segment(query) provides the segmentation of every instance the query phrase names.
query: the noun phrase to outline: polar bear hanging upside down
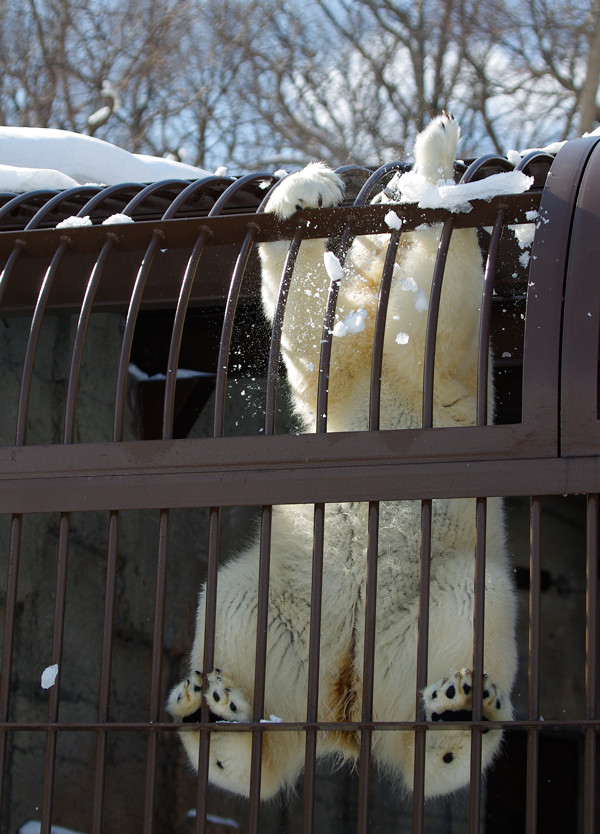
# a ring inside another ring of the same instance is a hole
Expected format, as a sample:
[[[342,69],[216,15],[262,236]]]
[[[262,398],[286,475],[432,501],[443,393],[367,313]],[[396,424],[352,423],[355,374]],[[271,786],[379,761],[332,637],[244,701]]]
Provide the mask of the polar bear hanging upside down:
[[[485,592],[484,679],[472,678],[475,523],[475,499],[434,500],[433,505],[429,600],[428,684],[421,693],[426,720],[448,722],[426,734],[425,794],[429,797],[448,793],[470,782],[470,732],[451,723],[471,718],[473,688],[482,687],[484,719],[506,721],[513,717],[509,695],[516,672],[515,603],[507,561],[501,502],[488,500]],[[361,721],[368,506],[360,503],[326,505],[318,721]],[[373,707],[373,721],[404,722],[415,720],[418,594],[421,522],[419,501],[399,501],[380,504]],[[207,701],[212,720],[243,722],[252,720],[259,552],[258,540],[219,570],[216,621],[215,668],[202,675],[205,607],[204,591],[200,593],[194,642],[187,676],[170,693],[168,709],[177,721],[197,722],[203,697]],[[296,722],[306,721],[313,528],[313,507],[306,505],[286,505],[273,508],[264,714]],[[381,429],[419,428],[421,419],[426,312],[440,232],[434,225],[401,235],[386,320],[381,397]],[[441,426],[473,425],[475,418],[479,319],[482,296],[482,262],[475,229],[459,229],[453,233],[445,269],[437,333],[433,425]],[[342,323],[360,319],[360,327],[334,329],[328,399],[328,431],[367,430],[373,331],[381,277],[389,235],[356,238],[349,251],[340,283],[336,317]],[[296,261],[283,324],[281,348],[296,413],[308,431],[314,431],[322,329],[330,278],[324,265],[326,240],[304,240]],[[344,192],[340,177],[320,162],[284,178],[273,191],[265,209],[283,219],[304,208],[338,205]],[[269,798],[296,781],[304,765],[305,745],[301,731],[264,732],[262,743],[261,798]],[[251,732],[211,732],[208,778],[215,784],[246,796],[250,788]],[[414,173],[432,182],[452,179],[459,129],[450,115],[438,116],[416,139]],[[373,732],[372,757],[384,773],[411,790],[414,766],[414,732],[405,729]],[[260,244],[263,306],[268,318],[273,320],[288,241]],[[358,733],[319,732],[317,755],[357,760]],[[497,751],[502,733],[496,729],[482,733],[482,767],[488,766]],[[192,765],[198,766],[199,734],[190,727],[179,733]]]

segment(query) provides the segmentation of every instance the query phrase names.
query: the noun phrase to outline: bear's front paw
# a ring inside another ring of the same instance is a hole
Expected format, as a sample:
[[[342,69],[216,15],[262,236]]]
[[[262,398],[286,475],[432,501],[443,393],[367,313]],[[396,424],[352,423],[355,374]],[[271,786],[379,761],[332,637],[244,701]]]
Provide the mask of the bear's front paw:
[[[216,668],[207,675],[207,687],[205,696],[211,713],[219,720],[235,722],[243,722],[250,721],[252,716],[252,709],[250,703],[244,694],[231,678]]]
[[[309,163],[305,168],[286,177],[277,185],[267,203],[265,211],[276,214],[280,219],[287,219],[297,211],[308,208],[327,207],[336,205],[341,201],[344,191],[344,186],[340,177],[331,169],[323,163],[319,162]]]

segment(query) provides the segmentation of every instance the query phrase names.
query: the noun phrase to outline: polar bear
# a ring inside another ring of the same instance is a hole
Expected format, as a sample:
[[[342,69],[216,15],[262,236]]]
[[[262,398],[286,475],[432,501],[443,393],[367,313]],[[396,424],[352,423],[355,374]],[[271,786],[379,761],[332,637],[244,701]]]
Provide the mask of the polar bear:
[[[501,501],[489,499],[486,544],[484,680],[472,678],[475,523],[475,499],[434,500],[433,505],[429,602],[428,684],[420,694],[427,721],[466,721],[472,716],[472,689],[482,687],[484,719],[505,721],[513,718],[509,694],[516,674],[515,599],[508,566]],[[319,721],[361,721],[368,507],[363,503],[326,506],[319,681],[318,717]],[[417,618],[421,521],[419,501],[399,501],[380,504],[373,704],[373,721],[410,723],[416,716]],[[219,570],[216,619],[215,669],[202,672],[205,607],[204,591],[200,595],[188,675],[171,691],[167,707],[177,721],[197,722],[203,697],[207,701],[212,720],[243,722],[252,720],[259,550],[258,540]],[[296,722],[306,721],[309,629],[314,510],[307,505],[286,505],[273,508],[264,714]],[[427,306],[441,228],[423,227],[402,235],[394,269],[385,330],[381,395],[381,429],[419,428],[422,408],[422,378]],[[332,346],[328,401],[328,432],[368,429],[371,357],[378,293],[389,235],[356,238],[348,253],[341,276]],[[475,422],[479,317],[482,297],[482,262],[475,229],[461,229],[453,234],[446,264],[438,325],[434,401],[434,426],[466,426]],[[306,240],[299,246],[280,341],[295,410],[308,432],[314,431],[322,331],[329,282],[325,240]],[[425,793],[428,797],[449,793],[469,783],[471,734],[466,730],[446,725],[426,734]],[[283,178],[271,195],[265,208],[284,220],[303,208],[338,205],[344,191],[341,179],[321,162]],[[296,781],[305,763],[305,741],[301,731],[265,732],[262,739],[261,798],[269,798]],[[209,781],[238,794],[250,793],[251,732],[211,732]],[[433,183],[451,179],[460,128],[450,115],[442,114],[416,138],[413,173]],[[414,770],[414,732],[405,728],[373,733],[371,755],[382,771],[411,790]],[[263,307],[272,322],[288,245],[288,241],[260,244]],[[358,758],[358,733],[318,733],[317,755],[353,760]],[[482,733],[482,767],[489,765],[500,745],[501,730]],[[190,727],[179,733],[192,764],[198,767],[199,733]]]

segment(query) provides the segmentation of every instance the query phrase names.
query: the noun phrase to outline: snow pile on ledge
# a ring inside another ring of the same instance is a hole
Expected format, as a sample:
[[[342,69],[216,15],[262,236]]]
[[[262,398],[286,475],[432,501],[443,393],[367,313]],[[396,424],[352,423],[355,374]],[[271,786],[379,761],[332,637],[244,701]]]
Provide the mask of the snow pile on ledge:
[[[533,177],[526,176],[522,171],[515,171],[499,173],[474,182],[456,184],[452,181],[441,180],[436,184],[432,183],[422,175],[412,171],[397,175],[390,181],[388,188],[396,195],[399,202],[406,203],[417,203],[420,209],[436,209],[441,208],[454,212],[469,212],[472,207],[469,201],[480,199],[489,201],[497,196],[523,193],[533,185]]]
[[[84,184],[110,185],[131,182],[147,183],[169,178],[195,180],[210,175],[207,171],[181,162],[128,152],[108,142],[92,137],[58,129],[9,127],[0,126],[0,191],[17,193],[39,189],[65,189]]]

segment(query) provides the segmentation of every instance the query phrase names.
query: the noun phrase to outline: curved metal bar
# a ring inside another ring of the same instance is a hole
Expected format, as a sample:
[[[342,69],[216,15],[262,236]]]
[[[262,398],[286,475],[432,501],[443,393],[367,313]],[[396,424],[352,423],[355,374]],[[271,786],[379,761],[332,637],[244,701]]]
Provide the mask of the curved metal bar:
[[[485,268],[483,298],[481,307],[477,379],[477,405],[476,409],[477,425],[481,426],[487,424],[488,416],[488,386],[490,346],[489,339],[491,319],[494,276],[502,231],[503,230],[506,211],[503,207],[498,213],[493,229],[489,245]]]
[[[72,352],[71,363],[68,379],[64,428],[63,433],[63,443],[67,444],[73,442],[74,437],[76,404],[81,364],[86,334],[98,285],[108,258],[117,238],[109,232],[100,254],[95,262],[90,278],[87,285],[79,316]]]
[[[217,216],[238,192],[244,190],[249,183],[256,181],[272,181],[273,184],[276,184],[277,180],[272,174],[259,172],[243,176],[236,180],[223,192],[209,212],[208,217]]]
[[[43,198],[50,199],[58,193],[54,190],[48,189],[39,189],[41,190],[29,191],[16,195],[1,207],[0,208],[0,220],[10,214],[23,204],[25,204],[37,198]]]
[[[123,439],[124,418],[129,365],[135,327],[147,278],[157,250],[164,237],[162,231],[155,229],[142,259],[131,295],[122,340],[118,369],[115,396],[113,431],[113,441],[119,441]]]
[[[374,431],[379,430],[380,414],[380,399],[383,357],[383,350],[388,306],[394,267],[402,229],[394,229],[391,233],[382,275],[374,332],[370,389],[369,420],[369,430]]]
[[[265,408],[265,435],[273,435],[275,430],[275,415],[276,391],[283,321],[288,294],[294,267],[303,235],[303,228],[299,228],[289,246],[280,283],[277,302],[272,326],[267,371],[267,378]]]
[[[477,158],[470,164],[460,179],[461,183],[471,182],[476,179],[481,179],[485,177],[485,167],[491,167],[499,168],[506,172],[514,170],[513,166],[506,158],[496,154],[491,153]]]
[[[14,244],[9,257],[6,262],[0,275],[0,305],[1,305],[11,274],[21,254],[26,247],[24,240],[17,239]]]
[[[193,283],[196,275],[199,262],[211,232],[205,227],[201,227],[200,233],[191,252],[182,281],[171,334],[171,339],[166,374],[163,415],[162,440],[172,439],[174,408],[174,399],[181,342],[186,315]]]
[[[41,329],[48,300],[59,265],[70,242],[69,237],[61,236],[60,241],[44,278],[38,297],[31,324],[23,366],[17,414],[15,445],[25,445],[26,436],[29,400],[35,357]]]
[[[175,199],[164,213],[162,219],[165,220],[174,218],[177,212],[185,203],[188,199],[198,192],[208,187],[214,187],[220,185],[229,184],[233,181],[231,177],[219,177],[211,175],[195,181],[186,186]]]
[[[106,200],[123,191],[134,189],[134,188],[141,189],[142,186],[133,182],[129,182],[106,187],[93,196],[91,198],[81,209],[81,215],[85,216],[93,211],[101,205]]]
[[[38,228],[41,222],[62,203],[75,198],[88,194],[92,195],[101,190],[101,186],[82,186],[72,188],[57,194],[38,210],[25,227],[23,231],[29,231]],[[76,216],[83,216],[80,211]]]

